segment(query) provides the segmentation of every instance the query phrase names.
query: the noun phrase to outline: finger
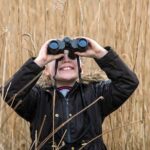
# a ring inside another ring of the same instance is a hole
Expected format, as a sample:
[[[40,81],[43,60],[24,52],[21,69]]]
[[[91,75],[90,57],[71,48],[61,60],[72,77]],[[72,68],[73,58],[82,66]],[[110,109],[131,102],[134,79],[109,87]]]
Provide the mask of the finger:
[[[58,59],[65,56],[63,55],[65,54],[57,54],[59,55],[54,55],[54,59]]]
[[[56,40],[54,39],[50,39],[46,41],[43,45],[41,49],[47,49],[49,43],[53,40]]]
[[[93,44],[91,44],[95,42],[95,41],[88,37],[82,36],[79,36],[75,37],[75,39],[79,39],[83,38],[87,40],[88,42],[88,49],[90,47],[91,48]]]
[[[75,52],[76,55],[83,57],[87,57],[87,53],[81,52],[83,53],[79,52]]]
[[[79,36],[75,37],[76,39],[83,38],[85,39],[90,43],[94,42],[94,40],[88,37],[84,36]]]
[[[65,54],[60,54],[56,55],[51,55],[49,56],[49,60],[53,61],[54,60],[58,59],[65,56],[63,55]]]

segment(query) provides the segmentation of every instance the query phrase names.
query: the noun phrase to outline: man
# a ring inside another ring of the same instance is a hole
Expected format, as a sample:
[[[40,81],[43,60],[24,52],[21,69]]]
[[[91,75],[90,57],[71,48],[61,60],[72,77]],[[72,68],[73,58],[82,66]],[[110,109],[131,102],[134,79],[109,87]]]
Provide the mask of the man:
[[[52,149],[71,150],[79,150],[83,145],[87,145],[83,148],[86,150],[106,150],[106,146],[104,145],[102,137],[98,138],[89,144],[86,143],[102,133],[102,124],[106,116],[115,110],[125,102],[134,91],[138,85],[138,80],[136,76],[124,63],[114,51],[110,47],[102,48],[95,40],[85,37],[89,44],[87,50],[83,52],[75,52],[75,56],[94,58],[95,61],[99,66],[108,76],[109,80],[105,81],[103,80],[87,84],[77,82],[78,76],[78,68],[77,59],[71,59],[67,53],[55,55],[51,55],[47,54],[48,43],[52,40],[47,41],[41,48],[38,56],[34,59],[32,58],[27,61],[6,85],[4,88],[6,95],[5,101],[22,117],[26,120],[30,122],[30,126],[32,142],[31,149],[37,149],[48,150]],[[47,88],[42,88],[37,85],[35,85],[43,70],[47,76],[51,76],[55,81],[55,86],[50,86]],[[68,119],[99,98],[100,97],[104,97],[89,108],[70,120],[67,124],[62,125],[66,121]],[[59,127],[61,124],[62,128],[56,131],[54,138],[53,136],[53,129]],[[56,68],[56,62],[58,63]]]

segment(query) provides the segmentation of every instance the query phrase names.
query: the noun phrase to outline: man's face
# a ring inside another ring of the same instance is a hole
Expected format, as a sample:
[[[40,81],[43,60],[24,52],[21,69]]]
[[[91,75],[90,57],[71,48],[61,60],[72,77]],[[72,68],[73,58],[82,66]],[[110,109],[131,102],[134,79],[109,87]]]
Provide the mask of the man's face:
[[[67,83],[72,83],[73,85],[76,80],[77,80],[78,76],[78,72],[77,59],[71,59],[67,56],[69,55],[63,55],[65,56],[58,61],[58,65],[57,72],[55,77],[57,84],[58,85],[63,84],[60,86],[65,86],[65,83],[67,86]],[[54,61],[50,63],[49,63],[47,67],[48,67],[47,70],[49,73],[51,77],[53,77],[55,73],[55,61]]]

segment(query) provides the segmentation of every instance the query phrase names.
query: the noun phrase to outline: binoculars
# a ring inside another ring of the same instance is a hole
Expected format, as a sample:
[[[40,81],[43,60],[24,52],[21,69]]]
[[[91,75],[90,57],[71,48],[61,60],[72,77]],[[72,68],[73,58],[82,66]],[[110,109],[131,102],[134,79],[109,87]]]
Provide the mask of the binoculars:
[[[62,53],[64,53],[64,50],[68,50],[69,52],[68,54],[69,58],[74,59],[76,58],[76,54],[75,56],[74,52],[85,52],[87,50],[89,42],[88,44],[88,42],[85,38],[71,39],[68,37],[66,37],[62,40],[54,40],[50,41],[49,45],[48,43],[47,52],[48,54],[55,55]]]

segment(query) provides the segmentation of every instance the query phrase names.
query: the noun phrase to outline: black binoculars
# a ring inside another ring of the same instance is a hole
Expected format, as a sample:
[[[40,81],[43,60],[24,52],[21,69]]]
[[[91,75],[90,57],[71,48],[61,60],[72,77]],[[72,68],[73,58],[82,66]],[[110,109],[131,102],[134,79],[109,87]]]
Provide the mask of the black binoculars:
[[[89,42],[88,44],[88,41],[84,38],[73,39],[73,40],[68,37],[66,37],[62,40],[54,40],[50,41],[49,45],[48,43],[47,53],[52,55],[61,54],[59,53],[64,53],[64,50],[68,50],[69,52],[68,56],[70,57],[68,58],[74,59],[76,58],[76,54],[75,56],[74,52],[85,52],[87,50]]]

